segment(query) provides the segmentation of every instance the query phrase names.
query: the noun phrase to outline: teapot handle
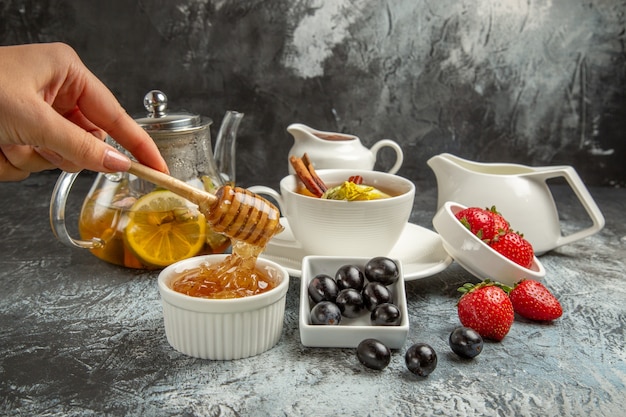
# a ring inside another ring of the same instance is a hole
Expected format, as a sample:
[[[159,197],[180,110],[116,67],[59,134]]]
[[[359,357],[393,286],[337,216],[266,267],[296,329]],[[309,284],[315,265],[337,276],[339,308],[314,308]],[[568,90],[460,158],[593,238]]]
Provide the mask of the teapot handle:
[[[399,144],[394,141],[390,139],[382,139],[374,144],[369,150],[374,154],[375,158],[379,150],[384,147],[391,147],[395,151],[396,155],[396,162],[387,172],[391,174],[395,174],[400,168],[403,162],[403,153],[402,149]]]
[[[593,223],[590,227],[580,230],[566,236],[561,236],[557,239],[555,247],[562,246],[589,236],[597,232],[603,228],[605,224],[605,219],[599,208],[581,179],[573,167],[569,166],[563,166],[561,167],[554,167],[548,168],[544,171],[539,171],[535,174],[545,182],[547,180],[551,178],[563,177],[568,183],[581,203]]]
[[[67,230],[65,220],[65,211],[67,199],[72,186],[79,173],[62,172],[55,185],[50,202],[50,222],[52,230],[57,239],[67,246],[90,249],[102,247],[104,243],[101,239],[95,238],[89,241],[74,239],[70,236]]]

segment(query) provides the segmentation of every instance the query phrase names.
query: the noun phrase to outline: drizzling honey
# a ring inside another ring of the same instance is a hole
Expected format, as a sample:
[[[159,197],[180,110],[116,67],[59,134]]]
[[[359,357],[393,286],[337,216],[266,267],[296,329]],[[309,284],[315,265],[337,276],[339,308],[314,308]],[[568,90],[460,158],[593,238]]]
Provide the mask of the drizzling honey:
[[[225,298],[242,297],[262,293],[276,286],[277,282],[255,266],[257,258],[272,237],[283,230],[280,220],[280,211],[272,203],[245,189],[228,185],[222,186],[213,194],[206,192],[161,172],[132,161],[129,172],[165,188],[198,205],[199,210],[216,233],[222,234],[231,239],[233,254],[217,265],[209,265],[186,272],[172,284],[174,290],[191,296],[217,298]]]
[[[264,271],[256,267],[256,261],[258,256],[264,248],[241,241],[234,241],[232,249],[233,253],[225,258],[223,262],[212,264],[204,264],[197,268],[185,271],[172,285],[173,290],[190,296],[215,299],[224,299],[245,297],[263,293],[272,289],[278,285],[278,278],[270,275],[269,271]]]
[[[275,206],[244,189],[225,186],[217,191],[217,202],[212,202],[209,208],[200,203],[200,210],[206,214],[208,223],[214,226],[216,231],[221,232],[229,236],[232,242],[232,253],[221,262],[210,265],[206,265],[187,271],[171,285],[173,290],[190,296],[216,299],[239,298],[263,293],[270,290],[278,285],[278,278],[272,276],[256,267],[257,256],[264,250],[271,237],[284,229],[280,222],[280,213]]]

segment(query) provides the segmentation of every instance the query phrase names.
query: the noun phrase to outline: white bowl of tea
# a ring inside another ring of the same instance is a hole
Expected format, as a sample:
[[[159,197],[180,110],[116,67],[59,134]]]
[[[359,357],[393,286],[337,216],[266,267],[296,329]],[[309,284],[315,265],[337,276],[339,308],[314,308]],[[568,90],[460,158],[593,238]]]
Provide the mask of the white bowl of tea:
[[[273,237],[272,243],[275,247],[298,248],[308,255],[328,256],[371,257],[388,254],[400,238],[410,217],[414,202],[415,186],[409,179],[384,172],[348,169],[330,169],[317,171],[319,177],[329,189],[336,189],[352,183],[351,178],[358,177],[361,185],[379,197],[372,199],[355,200],[313,197],[304,186],[297,175],[289,175],[280,180],[280,192],[266,186],[255,186],[247,188],[253,192],[268,195],[278,203],[282,215],[286,218],[295,239],[286,240],[279,234]]]
[[[269,260],[257,259],[253,268],[223,268],[231,255],[216,254],[190,258],[173,264],[161,271],[158,278],[158,286],[162,301],[165,331],[168,342],[174,349],[189,356],[205,359],[226,360],[245,358],[263,353],[277,344],[282,334],[286,296],[289,283],[289,275],[283,267]],[[246,272],[237,276],[232,275],[233,270]]]

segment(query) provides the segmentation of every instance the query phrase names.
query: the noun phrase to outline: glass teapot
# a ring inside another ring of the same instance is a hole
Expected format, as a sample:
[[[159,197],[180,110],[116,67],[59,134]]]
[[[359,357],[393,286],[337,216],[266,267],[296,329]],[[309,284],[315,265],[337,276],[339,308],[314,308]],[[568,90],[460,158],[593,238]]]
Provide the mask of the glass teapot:
[[[66,203],[71,187],[79,173],[62,172],[52,193],[50,208],[50,219],[53,232],[60,241],[69,246],[89,249],[95,256],[110,263],[137,269],[158,269],[182,259],[201,254],[222,253],[230,247],[230,239],[213,231],[195,205],[172,193],[126,172],[112,173],[99,173],[83,203],[78,222],[79,239],[71,238],[66,227],[65,216]],[[226,184],[235,185],[235,149],[236,133],[243,114],[235,111],[227,111],[217,137],[214,158],[210,134],[211,119],[186,112],[168,113],[167,98],[161,91],[153,90],[144,97],[144,105],[149,115],[135,120],[152,137],[166,162],[173,177],[210,192]],[[109,137],[106,141],[126,154],[131,155]]]

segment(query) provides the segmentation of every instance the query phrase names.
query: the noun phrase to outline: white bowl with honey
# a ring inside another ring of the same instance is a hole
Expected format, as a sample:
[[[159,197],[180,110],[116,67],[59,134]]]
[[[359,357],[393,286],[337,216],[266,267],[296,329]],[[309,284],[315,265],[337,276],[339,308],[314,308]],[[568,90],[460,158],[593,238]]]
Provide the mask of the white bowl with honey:
[[[216,360],[229,360],[249,357],[265,352],[277,344],[282,334],[286,296],[289,283],[289,275],[283,267],[271,261],[263,259],[252,259],[253,264],[252,270],[241,266],[223,268],[231,259],[228,254],[193,257],[173,264],[161,271],[158,278],[158,286],[162,301],[166,337],[170,345],[179,352],[193,357]],[[233,276],[233,271],[238,271],[239,276]]]

